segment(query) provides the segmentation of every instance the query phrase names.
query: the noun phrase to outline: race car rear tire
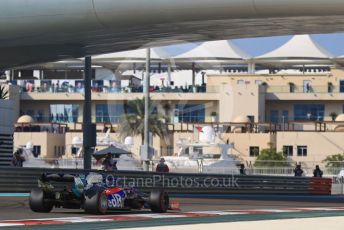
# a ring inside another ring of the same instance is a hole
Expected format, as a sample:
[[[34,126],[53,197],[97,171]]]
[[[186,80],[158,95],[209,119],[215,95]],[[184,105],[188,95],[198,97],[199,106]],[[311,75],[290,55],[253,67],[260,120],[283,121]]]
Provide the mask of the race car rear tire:
[[[155,213],[163,213],[167,211],[169,207],[169,198],[168,193],[167,193],[162,190],[152,190],[150,194],[150,198],[149,203],[151,211]]]
[[[95,214],[97,215],[104,214],[107,212],[108,206],[108,202],[105,190],[99,189],[90,197],[86,195],[85,198],[84,209],[86,213],[91,214]]]
[[[51,211],[53,208],[53,204],[52,202],[48,202],[46,201],[47,197],[47,195],[42,189],[38,188],[33,188],[30,193],[29,204],[31,210],[35,212],[46,213],[51,212]]]

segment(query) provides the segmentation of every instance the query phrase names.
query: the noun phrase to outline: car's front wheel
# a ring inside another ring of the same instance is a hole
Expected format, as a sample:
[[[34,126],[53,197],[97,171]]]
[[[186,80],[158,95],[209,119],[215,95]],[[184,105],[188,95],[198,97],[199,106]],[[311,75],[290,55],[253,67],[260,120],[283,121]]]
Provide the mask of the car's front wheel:
[[[169,207],[169,198],[168,193],[167,193],[162,190],[153,190],[152,192],[151,190],[150,196],[149,203],[151,211],[157,213],[163,213],[167,211]]]
[[[35,212],[46,213],[50,212],[53,208],[53,203],[46,200],[48,199],[47,195],[42,189],[38,188],[33,188],[30,193],[29,204],[31,210]]]

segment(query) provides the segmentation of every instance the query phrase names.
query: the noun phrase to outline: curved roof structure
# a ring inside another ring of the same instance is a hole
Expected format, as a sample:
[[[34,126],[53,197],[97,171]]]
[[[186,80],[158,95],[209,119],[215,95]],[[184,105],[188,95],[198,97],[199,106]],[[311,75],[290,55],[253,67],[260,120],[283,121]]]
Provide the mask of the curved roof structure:
[[[268,59],[281,60],[296,59],[300,60],[305,59],[329,59],[334,56],[326,50],[313,40],[310,35],[295,35],[287,42],[278,48],[265,54],[255,57],[256,60]]]
[[[24,116],[19,117],[17,121],[18,124],[25,124],[34,123],[35,121],[31,116],[27,115],[22,115]]]
[[[242,115],[238,115],[238,116],[234,118],[231,122],[234,123],[249,123],[252,121],[246,116]]]
[[[213,41],[205,42],[201,44],[193,49],[179,55],[172,57],[176,60],[186,60],[190,61],[191,60],[195,61],[208,60],[206,61],[215,60],[228,60],[226,61],[233,60],[240,61],[251,58],[250,56],[238,47],[231,41],[223,40]]]
[[[6,53],[0,57],[0,69],[11,67],[28,65],[32,64],[120,51],[142,47],[152,47],[177,43],[213,40],[306,33],[327,33],[344,31],[344,1],[336,0],[290,0],[286,1],[266,0],[193,0],[176,1],[156,0],[127,1],[115,0],[55,0],[35,1],[11,0],[2,0],[0,4],[0,53]]]
[[[344,114],[340,114],[336,117],[335,121],[340,122],[344,122]]]

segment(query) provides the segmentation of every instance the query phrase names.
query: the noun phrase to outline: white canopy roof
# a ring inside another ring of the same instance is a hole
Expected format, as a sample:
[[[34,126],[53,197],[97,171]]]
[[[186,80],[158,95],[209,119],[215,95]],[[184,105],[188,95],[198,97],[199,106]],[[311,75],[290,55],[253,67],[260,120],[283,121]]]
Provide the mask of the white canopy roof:
[[[328,59],[334,56],[326,50],[313,40],[310,35],[295,35],[287,42],[283,45],[276,49],[272,51],[254,58],[257,59],[311,59]]]
[[[199,60],[210,60],[217,59],[234,60],[238,60],[249,59],[251,55],[249,55],[236,46],[233,42],[225,40],[221,40],[219,41],[215,41],[205,42],[191,50],[176,56],[172,58],[177,59],[185,59],[189,60],[191,59],[196,61]]]
[[[94,56],[91,58],[96,61],[103,60],[103,61],[108,60],[116,61],[123,60],[145,60],[146,58],[146,52],[147,52],[145,48],[141,49],[134,50],[119,52],[106,54]],[[163,54],[163,51],[161,51],[156,48],[151,48],[151,59],[157,60],[161,60],[164,59],[167,54]]]

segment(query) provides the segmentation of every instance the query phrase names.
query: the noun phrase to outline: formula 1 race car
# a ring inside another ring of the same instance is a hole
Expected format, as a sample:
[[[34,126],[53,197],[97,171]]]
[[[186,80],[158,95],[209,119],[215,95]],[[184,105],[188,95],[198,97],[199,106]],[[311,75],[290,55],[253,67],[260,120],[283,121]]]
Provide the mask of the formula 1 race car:
[[[116,179],[110,176],[94,173],[90,173],[86,175],[82,174],[78,175],[66,174],[43,174],[38,182],[38,187],[31,190],[29,201],[29,205],[32,211],[37,212],[50,212],[54,207],[58,208],[77,209],[84,209],[86,213],[93,214],[104,214],[109,210],[126,210],[147,208],[156,213],[162,213],[167,211],[169,207],[169,197],[167,193],[162,190],[152,190],[149,194],[140,192],[136,189],[131,187],[119,186],[114,183]]]

